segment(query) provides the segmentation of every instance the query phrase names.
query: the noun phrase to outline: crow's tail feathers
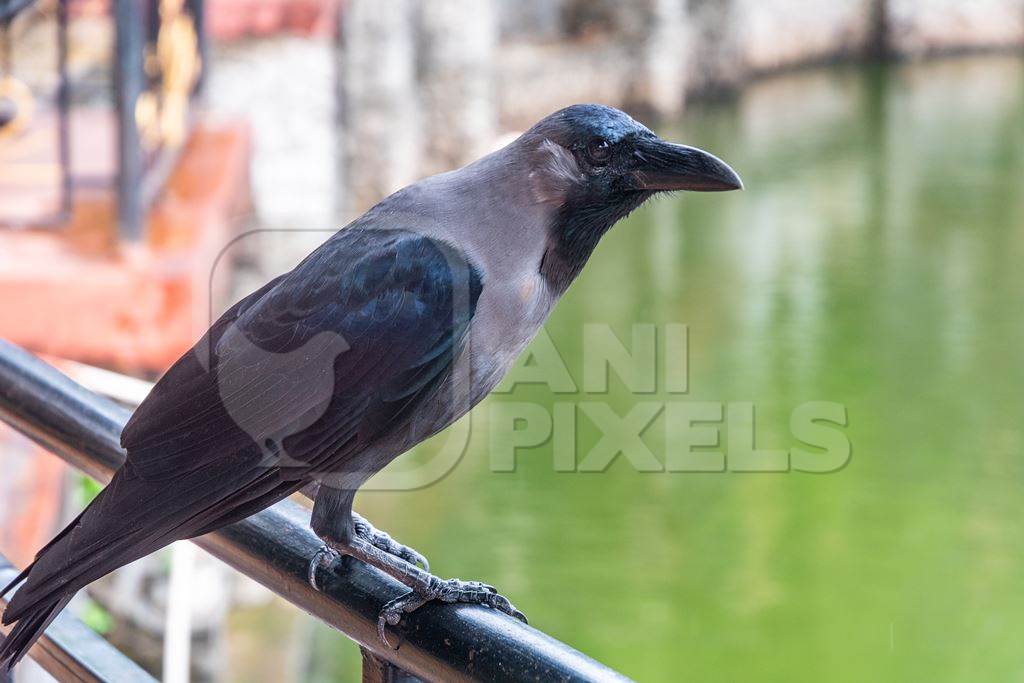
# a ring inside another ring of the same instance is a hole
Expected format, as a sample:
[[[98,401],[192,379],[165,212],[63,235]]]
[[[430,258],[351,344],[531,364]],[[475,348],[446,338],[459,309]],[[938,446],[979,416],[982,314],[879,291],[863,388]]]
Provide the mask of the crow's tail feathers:
[[[9,600],[2,616],[2,622],[5,626],[16,621],[16,625],[6,637],[0,635],[0,681],[7,679],[5,677],[24,656],[49,625],[74,595],[73,591],[68,595],[58,593],[34,605],[30,606],[15,618],[11,613]],[[0,600],[6,596],[27,578],[37,562],[33,561],[11,581],[0,590]],[[46,551],[62,540],[81,518],[81,514],[37,554],[37,560]]]
[[[27,567],[4,587],[0,591],[0,599],[2,599],[20,583],[26,578],[31,570],[34,563]]]
[[[12,630],[0,643],[0,679],[3,679],[26,654],[35,642],[71,599],[72,595],[59,594],[31,607],[20,617]]]

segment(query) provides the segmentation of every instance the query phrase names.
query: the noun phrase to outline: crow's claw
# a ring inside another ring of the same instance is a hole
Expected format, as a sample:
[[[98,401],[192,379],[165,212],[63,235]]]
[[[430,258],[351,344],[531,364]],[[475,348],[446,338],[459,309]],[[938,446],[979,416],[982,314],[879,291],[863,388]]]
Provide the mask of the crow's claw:
[[[492,586],[478,581],[464,581],[457,579],[444,580],[437,577],[431,577],[425,590],[421,592],[413,590],[385,604],[378,617],[378,633],[385,645],[396,648],[389,640],[386,633],[386,627],[398,625],[403,614],[411,613],[428,602],[435,600],[448,603],[465,603],[486,606],[509,615],[527,624],[526,616]]]
[[[317,572],[321,567],[328,568],[332,567],[340,558],[340,554],[325,544],[319,548],[310,561],[308,568],[308,582],[314,589],[319,591],[320,589],[317,583]]]
[[[362,538],[375,547],[389,554],[397,557],[413,565],[418,565],[425,571],[429,572],[429,563],[425,556],[414,549],[395,540],[387,533],[377,529],[364,518],[353,512],[353,522],[356,535]]]
[[[403,595],[386,603],[379,614],[378,621],[378,634],[385,646],[397,650],[401,643],[392,644],[387,635],[386,630],[387,626],[397,626],[403,614],[413,612],[428,601],[413,590]]]
[[[395,541],[388,535],[375,529],[363,518],[353,513],[353,533],[344,540],[321,537],[330,546],[318,552],[310,568],[310,583],[315,587],[316,570],[322,563],[322,555],[336,556],[339,552],[348,555],[380,570],[407,586],[411,590],[382,606],[378,619],[378,633],[383,643],[389,647],[398,647],[390,642],[386,632],[388,626],[398,626],[404,614],[411,613],[429,601],[476,604],[492,608],[525,622],[526,617],[492,586],[478,581],[464,581],[457,579],[443,579],[428,573],[426,559],[415,551]]]

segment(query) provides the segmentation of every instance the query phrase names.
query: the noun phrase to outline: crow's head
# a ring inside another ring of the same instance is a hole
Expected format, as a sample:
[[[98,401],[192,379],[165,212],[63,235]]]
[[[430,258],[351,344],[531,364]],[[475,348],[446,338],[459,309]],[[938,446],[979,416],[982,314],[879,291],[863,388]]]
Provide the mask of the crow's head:
[[[529,155],[530,181],[535,199],[557,208],[551,228],[555,256],[560,257],[568,278],[574,277],[604,232],[616,222],[657,192],[681,190],[700,191],[723,191],[741,189],[743,184],[735,171],[717,157],[698,149],[665,141],[623,112],[603,105],[584,104],[571,106],[549,115],[531,128],[520,140]]]

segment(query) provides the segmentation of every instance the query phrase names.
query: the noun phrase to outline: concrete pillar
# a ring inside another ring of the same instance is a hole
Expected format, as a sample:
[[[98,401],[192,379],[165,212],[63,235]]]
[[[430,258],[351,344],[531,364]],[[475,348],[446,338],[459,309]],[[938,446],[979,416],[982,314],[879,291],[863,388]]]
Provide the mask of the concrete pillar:
[[[507,0],[497,3],[499,29],[500,39],[557,40],[562,34],[562,16],[564,9],[565,0],[517,0],[510,2]]]
[[[419,6],[420,42],[417,62],[419,69],[419,88],[423,122],[423,153],[421,170],[424,175],[452,169],[473,160],[490,149],[495,139],[497,122],[494,53],[498,37],[498,19],[494,0],[432,0]]]
[[[627,18],[632,9],[632,2],[625,3],[618,0],[564,0],[561,7],[561,21],[563,30],[566,35],[575,38],[615,32],[621,28],[621,21]]]
[[[740,18],[736,0],[689,0],[687,16],[689,27],[690,42],[688,73],[689,89],[703,91],[731,87],[737,84],[743,75],[740,33]]]
[[[690,41],[684,4],[686,0],[640,0],[628,7],[631,15],[620,20],[628,45],[632,47],[635,63],[625,99],[627,106],[665,118],[677,115],[682,111],[687,83],[687,65]]]
[[[341,14],[341,27],[339,33],[339,95],[341,185],[343,194],[342,213],[345,218],[351,218],[417,177],[419,164],[419,119],[416,92],[413,4],[410,0],[349,0]]]
[[[686,66],[689,43],[686,19],[686,0],[635,0],[628,2],[613,0],[571,0],[563,6],[563,24],[566,34],[575,39],[600,36],[610,39],[626,55],[626,77],[617,98],[630,110],[646,115],[665,117],[677,115],[682,109],[687,79]],[[609,64],[602,71],[607,77],[612,69]],[[609,52],[608,60],[617,56]]]
[[[889,58],[891,54],[891,49],[889,33],[889,19],[888,0],[864,0],[868,14],[868,30],[863,52],[865,57],[876,60]]]

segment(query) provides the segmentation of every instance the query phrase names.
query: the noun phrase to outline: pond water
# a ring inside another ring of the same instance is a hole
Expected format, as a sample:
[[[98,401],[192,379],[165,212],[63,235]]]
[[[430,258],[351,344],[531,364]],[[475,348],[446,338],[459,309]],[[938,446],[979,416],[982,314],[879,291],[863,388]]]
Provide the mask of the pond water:
[[[547,324],[545,343],[518,377],[553,377],[491,397],[474,412],[466,455],[449,475],[419,491],[361,493],[356,506],[379,526],[430,556],[436,574],[493,582],[544,630],[640,681],[830,680],[1011,680],[1024,675],[1024,533],[1024,76],[1024,62],[985,57],[890,67],[847,67],[803,72],[758,83],[727,102],[695,103],[666,136],[715,151],[740,171],[748,188],[742,193],[672,196],[646,206],[614,229]],[[340,636],[317,626],[310,680],[356,680],[358,652]],[[610,371],[606,392],[590,355],[608,347],[609,330],[635,349],[657,334],[654,392],[647,391],[652,359],[639,352],[636,373]],[[803,440],[832,450],[808,449],[827,472],[741,472],[752,463],[776,469]],[[702,459],[718,472],[681,471],[679,449],[686,441],[719,441]],[[847,426],[826,422],[817,443],[796,422],[835,415],[838,408]],[[397,472],[434,457],[435,443],[394,466]],[[610,428],[602,410],[624,416],[634,410],[635,423]],[[519,449],[509,473],[507,447],[515,440],[543,444]],[[714,421],[680,429],[678,416],[686,412]],[[653,415],[639,445],[630,437]]]

